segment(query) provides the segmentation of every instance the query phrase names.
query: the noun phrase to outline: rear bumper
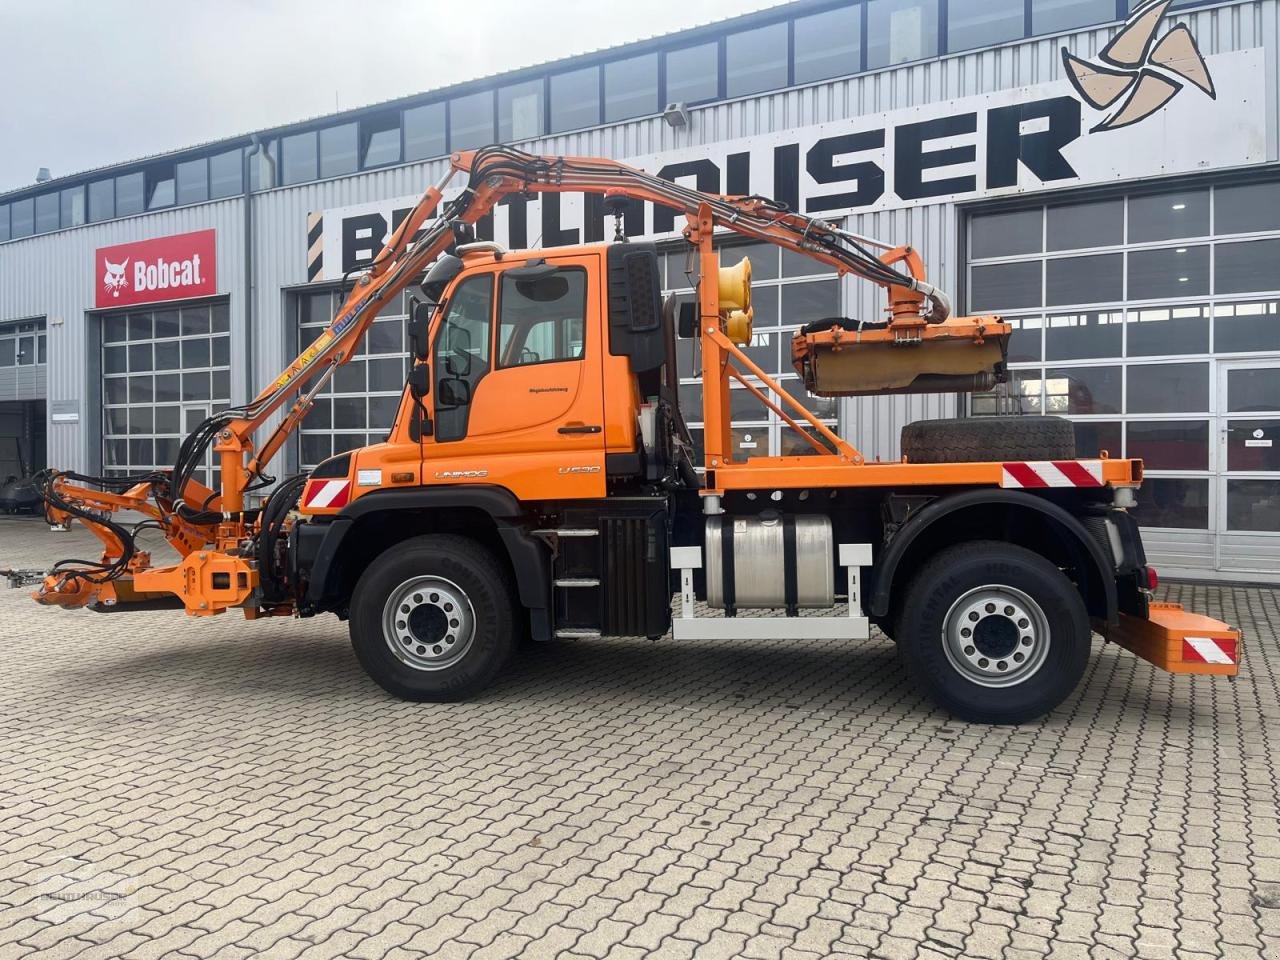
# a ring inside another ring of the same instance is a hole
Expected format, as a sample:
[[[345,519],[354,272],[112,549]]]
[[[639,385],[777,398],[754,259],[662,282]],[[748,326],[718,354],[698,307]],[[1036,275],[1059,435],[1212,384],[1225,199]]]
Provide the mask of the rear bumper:
[[[1107,638],[1154,665],[1171,673],[1234,676],[1238,673],[1242,649],[1240,632],[1223,623],[1202,615],[1185,611],[1179,604],[1152,602],[1148,619],[1143,619],[1121,612],[1118,624],[1105,631]]]

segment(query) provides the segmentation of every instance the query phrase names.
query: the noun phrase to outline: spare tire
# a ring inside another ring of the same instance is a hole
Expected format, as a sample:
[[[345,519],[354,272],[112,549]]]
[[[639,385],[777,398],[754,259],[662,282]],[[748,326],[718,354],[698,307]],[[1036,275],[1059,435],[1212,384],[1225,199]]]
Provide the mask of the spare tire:
[[[923,421],[904,426],[901,436],[902,455],[908,462],[921,464],[970,462],[1071,460],[1077,456],[1073,423],[1060,417],[1025,416],[971,418]]]

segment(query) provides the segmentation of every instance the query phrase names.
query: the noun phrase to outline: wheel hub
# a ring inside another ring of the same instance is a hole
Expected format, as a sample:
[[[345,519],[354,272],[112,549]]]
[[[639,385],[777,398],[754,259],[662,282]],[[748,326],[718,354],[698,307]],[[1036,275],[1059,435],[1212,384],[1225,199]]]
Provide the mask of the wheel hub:
[[[945,619],[943,633],[944,650],[952,666],[968,680],[985,687],[1009,687],[1025,681],[1041,669],[1047,657],[1050,644],[1050,632],[1047,617],[1037,602],[1026,593],[1006,585],[986,585],[969,590],[953,603]]]
[[[414,670],[442,670],[458,662],[469,650],[475,636],[475,613],[469,598],[456,583],[439,577],[423,576],[408,579],[392,591],[384,605],[382,621],[384,640],[396,658]]]

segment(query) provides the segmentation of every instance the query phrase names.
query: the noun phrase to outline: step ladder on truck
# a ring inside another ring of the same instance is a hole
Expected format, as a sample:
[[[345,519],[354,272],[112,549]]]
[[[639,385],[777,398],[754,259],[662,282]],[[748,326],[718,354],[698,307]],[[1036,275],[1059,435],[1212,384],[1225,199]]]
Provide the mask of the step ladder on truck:
[[[1054,418],[1022,417],[925,422],[904,428],[900,462],[870,462],[749,357],[753,320],[750,261],[722,269],[715,242],[726,233],[781,247],[886,289],[886,320],[830,318],[807,325],[792,337],[792,361],[808,393],[823,397],[988,390],[1003,379],[1011,327],[995,316],[957,317],[912,247],[880,244],[766,199],[703,193],[606,159],[538,156],[497,145],[451,156],[449,176],[428,190],[353,287],[329,328],[249,404],[214,414],[186,439],[172,471],[104,479],[50,470],[39,481],[50,523],[82,522],[105,544],[100,562],[59,564],[34,595],[40,603],[116,612],[168,606],[202,617],[237,608],[249,619],[331,613],[348,620],[354,651],[373,679],[399,697],[457,701],[490,684],[520,638],[647,637],[858,640],[878,626],[892,639],[921,687],[953,714],[980,722],[1022,722],[1050,712],[1072,692],[1084,674],[1094,631],[1166,671],[1234,676],[1240,659],[1240,635],[1225,624],[1152,600],[1155,583],[1132,512],[1143,463],[1105,456],[1077,459],[1071,424]],[[395,422],[385,441],[335,456],[306,474],[279,482],[259,508],[245,495],[274,483],[265,471],[337,368],[354,354],[377,313],[410,288],[412,367]],[[551,192],[595,194],[619,224],[614,242],[518,252],[476,239],[473,226],[507,196]],[[662,299],[657,248],[622,237],[622,215],[642,202],[682,214],[695,300]],[[746,456],[731,443],[730,384],[738,384],[810,448],[809,456]],[[698,451],[678,400],[678,339],[696,346],[703,388],[703,441]],[[178,564],[155,566],[117,514],[141,512],[180,553]],[[210,446],[219,458],[220,490],[205,488],[195,474]],[[445,201],[446,184],[459,172],[468,176],[462,192]]]

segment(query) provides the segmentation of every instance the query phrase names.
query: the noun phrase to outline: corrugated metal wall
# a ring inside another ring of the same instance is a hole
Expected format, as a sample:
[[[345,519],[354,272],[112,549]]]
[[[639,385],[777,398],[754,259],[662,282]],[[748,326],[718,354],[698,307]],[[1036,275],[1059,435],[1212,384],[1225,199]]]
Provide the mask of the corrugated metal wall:
[[[50,431],[50,463],[82,467],[98,434],[83,400],[90,363],[84,317],[93,304],[93,251],[100,246],[211,227],[218,231],[219,290],[231,292],[235,398],[244,398],[252,387],[245,375],[243,292],[243,211],[237,199],[126,219],[0,245],[0,320],[36,315],[49,316],[49,401],[78,400],[82,424],[53,424]],[[521,145],[538,152],[626,157],[694,146],[1047,81],[1060,77],[1062,37],[1051,37],[698,109],[688,130],[674,131],[658,117],[573,134],[545,137]],[[253,385],[263,384],[285,365],[290,341],[285,291],[305,282],[306,217],[310,211],[419,193],[443,174],[443,162],[436,161],[271,191],[254,197]],[[919,247],[939,285],[955,290],[958,277],[958,213],[951,204],[851,217],[852,230]],[[1265,46],[1271,89],[1276,89],[1280,26],[1277,0],[1260,0],[1177,15],[1191,24],[1205,54]],[[954,415],[954,397],[917,397],[848,401],[845,407],[846,433],[869,457],[896,458],[900,425],[919,418]],[[877,318],[882,305],[877,289],[850,281],[845,291],[846,313]],[[1095,54],[1115,32],[1110,27],[1082,32],[1065,41],[1080,55]],[[1268,156],[1276,160],[1280,97],[1272,97],[1268,119]]]

